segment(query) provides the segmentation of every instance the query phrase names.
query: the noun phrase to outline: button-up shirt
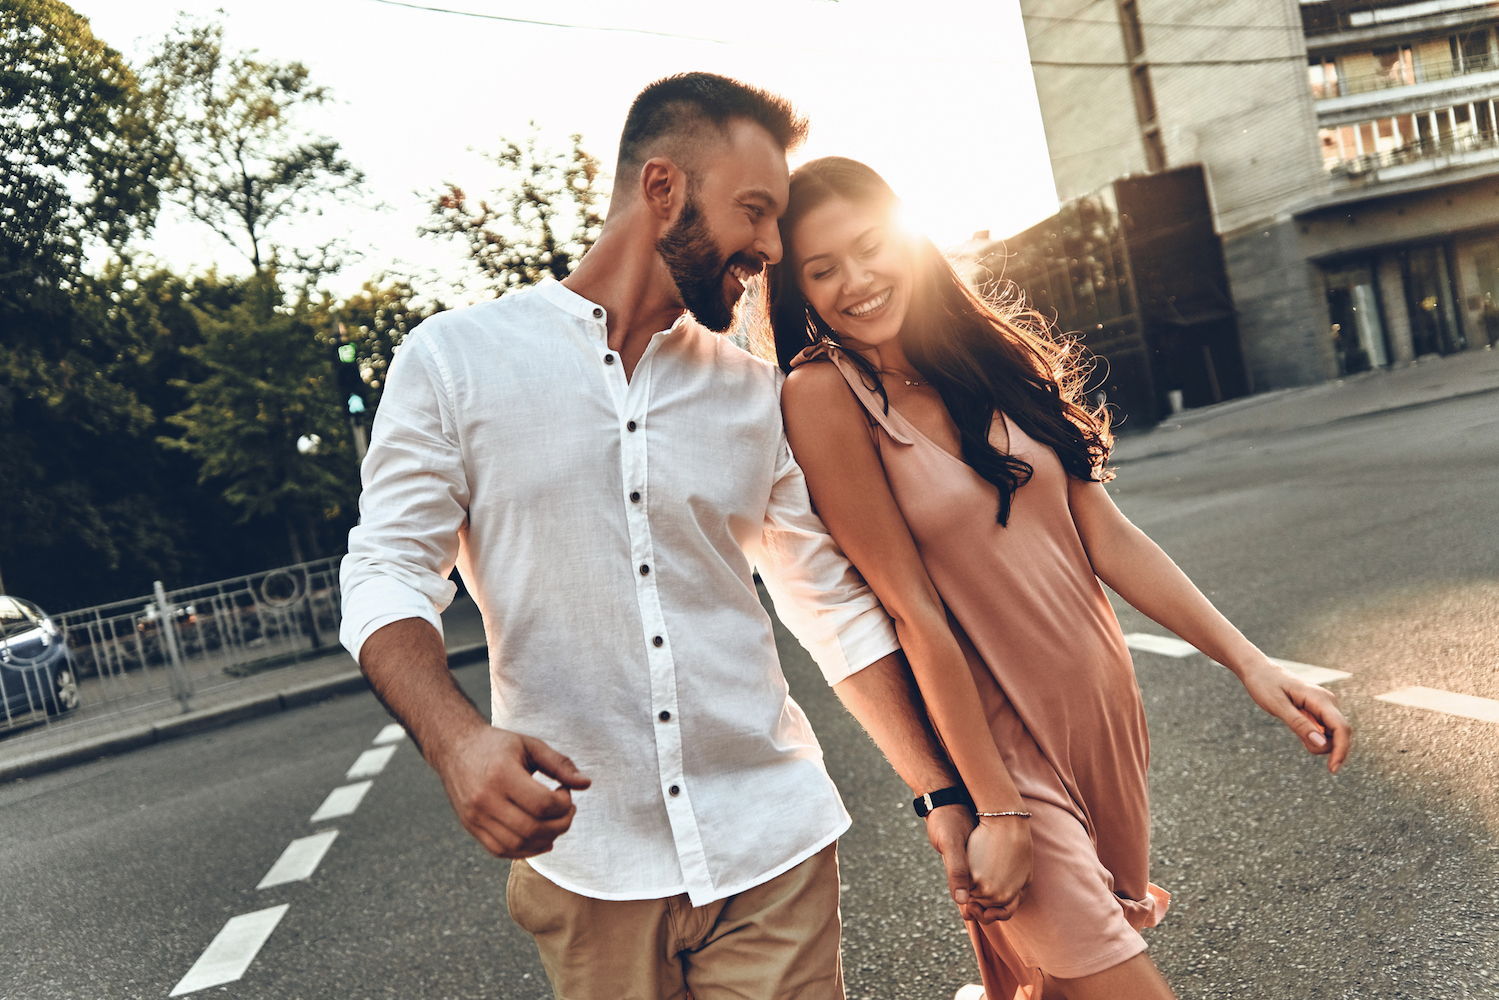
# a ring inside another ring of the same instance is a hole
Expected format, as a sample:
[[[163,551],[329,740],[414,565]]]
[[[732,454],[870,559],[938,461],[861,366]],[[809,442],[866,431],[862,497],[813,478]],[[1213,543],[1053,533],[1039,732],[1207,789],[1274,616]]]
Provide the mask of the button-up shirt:
[[[390,368],[363,470],[362,512],[342,568],[344,643],[355,656],[370,633],[393,621],[417,616],[436,626],[455,589],[448,576],[455,563],[482,613],[490,657],[493,725],[538,737],[570,757],[594,784],[577,794],[574,824],[533,867],[564,889],[602,899],[657,898],[686,892],[695,906],[742,891],[785,871],[836,839],[849,823],[806,717],[789,694],[752,574],[757,566],[780,616],[833,684],[897,648],[890,620],[817,519],[780,423],[781,372],[686,318],[654,335],[630,378],[606,338],[606,311],[556,282],[431,318],[407,338]]]

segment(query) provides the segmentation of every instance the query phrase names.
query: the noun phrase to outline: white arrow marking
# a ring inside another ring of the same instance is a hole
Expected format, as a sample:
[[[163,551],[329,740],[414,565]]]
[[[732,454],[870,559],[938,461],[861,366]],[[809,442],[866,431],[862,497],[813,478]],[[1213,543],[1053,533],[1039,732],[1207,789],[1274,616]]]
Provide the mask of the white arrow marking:
[[[405,738],[405,733],[403,728],[399,724],[393,723],[385,726],[375,738],[373,741],[376,745],[381,745],[399,742]]]
[[[1353,675],[1343,671],[1271,657],[1270,662],[1283,668],[1302,679],[1314,684],[1324,684],[1348,678]]]
[[[1198,652],[1191,644],[1177,638],[1141,633],[1130,633],[1125,635],[1126,644],[1133,649],[1182,659]]]

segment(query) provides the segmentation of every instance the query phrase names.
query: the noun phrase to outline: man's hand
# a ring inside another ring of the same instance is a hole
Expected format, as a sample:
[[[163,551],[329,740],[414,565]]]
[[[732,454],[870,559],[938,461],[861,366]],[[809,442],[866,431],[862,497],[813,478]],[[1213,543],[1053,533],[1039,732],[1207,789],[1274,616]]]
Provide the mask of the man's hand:
[[[569,759],[535,738],[481,724],[449,745],[432,761],[461,824],[490,853],[508,859],[530,857],[550,851],[556,838],[568,830],[576,810],[571,792],[587,788],[591,783]],[[538,771],[560,782],[560,787],[552,790],[532,776]]]
[[[992,923],[1009,915],[999,908],[987,908],[972,897],[973,887],[968,858],[968,839],[977,825],[972,812],[964,805],[950,805],[934,808],[925,819],[928,840],[941,857],[946,870],[949,891],[964,920]]]

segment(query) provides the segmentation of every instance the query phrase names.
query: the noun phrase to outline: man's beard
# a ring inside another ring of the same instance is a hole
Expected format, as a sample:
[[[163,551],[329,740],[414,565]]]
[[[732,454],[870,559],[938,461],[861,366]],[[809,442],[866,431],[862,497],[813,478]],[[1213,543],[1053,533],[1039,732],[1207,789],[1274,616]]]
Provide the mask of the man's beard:
[[[734,323],[734,306],[725,299],[724,284],[730,261],[722,259],[710,235],[695,198],[689,196],[680,216],[656,246],[677,288],[683,304],[704,327],[719,333],[727,332]],[[758,269],[752,265],[746,269],[752,272]]]

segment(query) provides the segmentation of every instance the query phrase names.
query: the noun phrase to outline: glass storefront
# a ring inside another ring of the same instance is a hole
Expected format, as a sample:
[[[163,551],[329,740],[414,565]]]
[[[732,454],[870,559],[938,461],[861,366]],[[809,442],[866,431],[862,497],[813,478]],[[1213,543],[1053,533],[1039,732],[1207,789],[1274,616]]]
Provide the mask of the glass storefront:
[[[1431,354],[1449,354],[1467,347],[1460,320],[1449,259],[1448,246],[1438,245],[1406,249],[1400,254],[1412,336],[1412,345],[1416,356]]]
[[[1473,256],[1477,279],[1476,292],[1481,301],[1481,321],[1483,328],[1481,334],[1487,344],[1499,343],[1499,242],[1494,242],[1475,249]]]
[[[1390,354],[1378,298],[1374,269],[1371,263],[1367,262],[1327,271],[1324,275],[1334,350],[1341,374],[1350,374],[1389,364]]]

